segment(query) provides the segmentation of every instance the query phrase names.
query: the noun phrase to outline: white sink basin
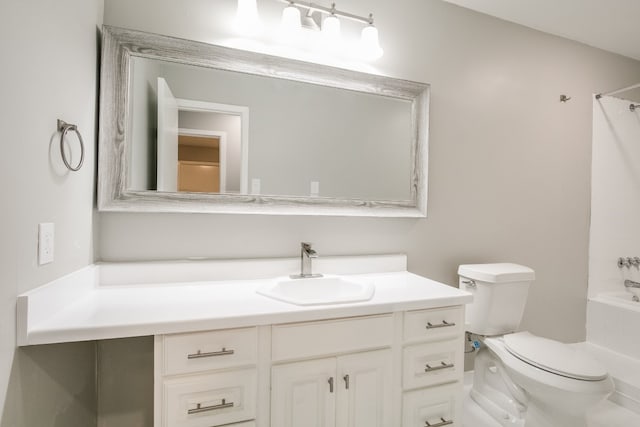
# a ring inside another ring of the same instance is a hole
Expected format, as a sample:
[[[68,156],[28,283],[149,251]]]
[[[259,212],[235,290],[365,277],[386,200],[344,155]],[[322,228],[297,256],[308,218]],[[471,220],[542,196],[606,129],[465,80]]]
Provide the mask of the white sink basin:
[[[293,279],[286,277],[276,279],[272,282],[257,289],[257,293],[274,299],[297,305],[312,305],[346,303],[370,300],[374,294],[375,288],[372,282],[354,281],[338,276],[326,275],[322,277]]]

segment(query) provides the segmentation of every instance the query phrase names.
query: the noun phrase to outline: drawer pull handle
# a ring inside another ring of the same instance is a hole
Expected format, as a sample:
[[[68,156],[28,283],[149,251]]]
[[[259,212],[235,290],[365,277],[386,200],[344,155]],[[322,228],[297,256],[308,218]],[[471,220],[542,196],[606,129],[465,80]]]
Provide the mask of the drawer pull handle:
[[[206,352],[204,353],[199,350],[194,354],[188,354],[188,359],[194,359],[212,357],[228,355],[232,355],[234,354],[234,350],[233,349],[227,350],[227,349],[223,347],[221,351],[211,352]]]
[[[426,364],[425,372],[431,372],[450,368],[454,368],[455,365],[452,363],[449,364],[444,362],[441,362],[441,364],[437,366],[432,366],[428,364]]]
[[[211,411],[217,410],[234,407],[234,403],[232,402],[226,403],[226,399],[222,399],[222,403],[217,405],[207,406],[201,406],[201,402],[197,404],[196,408],[190,409],[187,411],[188,415],[196,414]]]
[[[443,320],[442,323],[438,324],[435,325],[430,322],[427,323],[426,329],[434,329],[448,327],[453,327],[457,325],[455,324],[457,323],[453,322],[450,323],[445,320]]]
[[[334,378],[332,377],[331,376],[328,380],[329,385],[329,389],[330,393],[333,393],[334,391]]]
[[[444,420],[446,419],[441,417],[440,419],[441,421],[436,424],[432,424],[427,421],[425,421],[425,427],[441,427],[454,424],[453,423],[453,420]]]
[[[350,378],[348,374],[346,376],[345,374],[343,378],[345,382],[345,387],[348,391],[350,384]]]

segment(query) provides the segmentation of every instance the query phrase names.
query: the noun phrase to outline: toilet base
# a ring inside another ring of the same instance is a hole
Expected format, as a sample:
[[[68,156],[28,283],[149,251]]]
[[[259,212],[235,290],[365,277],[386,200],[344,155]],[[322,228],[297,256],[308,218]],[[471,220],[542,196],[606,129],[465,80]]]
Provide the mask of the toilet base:
[[[524,419],[510,414],[495,403],[476,390],[470,389],[470,398],[477,403],[483,410],[503,427],[524,427]]]
[[[482,409],[503,426],[523,427],[525,420],[525,412],[527,408],[528,399],[525,393],[516,385],[510,379],[503,364],[486,348],[481,348],[476,356],[473,386],[470,391],[470,396]]]
[[[613,389],[613,384],[610,379],[594,382],[569,380],[547,372],[541,372],[511,355],[504,349],[501,341],[493,339],[479,350],[476,357],[473,385],[470,392],[470,397],[489,415],[503,427],[587,427],[586,413],[589,408],[607,397]],[[557,387],[559,381],[563,381],[561,387]],[[554,381],[554,386],[549,385],[549,381]],[[546,375],[546,380],[542,381],[542,375]]]

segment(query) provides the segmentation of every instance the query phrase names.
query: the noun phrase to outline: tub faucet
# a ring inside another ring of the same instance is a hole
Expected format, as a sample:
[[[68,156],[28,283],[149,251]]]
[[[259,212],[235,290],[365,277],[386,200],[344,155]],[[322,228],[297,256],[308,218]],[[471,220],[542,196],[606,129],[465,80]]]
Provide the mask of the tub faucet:
[[[312,259],[318,257],[317,252],[313,250],[310,243],[305,242],[301,242],[301,270],[300,274],[296,275],[289,276],[294,279],[307,278],[322,277],[322,274],[312,274]]]
[[[625,288],[633,288],[640,289],[640,282],[636,282],[628,279],[624,281],[624,284]]]
[[[635,302],[640,302],[640,299],[638,294],[640,294],[640,283],[628,279],[624,281],[624,283],[625,289],[633,294],[632,300]]]

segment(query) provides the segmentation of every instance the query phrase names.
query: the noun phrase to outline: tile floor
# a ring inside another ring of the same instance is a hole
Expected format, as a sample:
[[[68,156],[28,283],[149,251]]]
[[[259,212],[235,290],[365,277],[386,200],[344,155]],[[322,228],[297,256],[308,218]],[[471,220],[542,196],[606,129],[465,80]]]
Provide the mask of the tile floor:
[[[607,400],[603,402],[593,409],[589,417],[587,426],[558,426],[561,427],[640,427],[640,415],[630,411]],[[472,378],[465,372],[465,394],[463,404],[463,427],[502,427],[498,423],[489,416],[470,398],[469,393]]]

